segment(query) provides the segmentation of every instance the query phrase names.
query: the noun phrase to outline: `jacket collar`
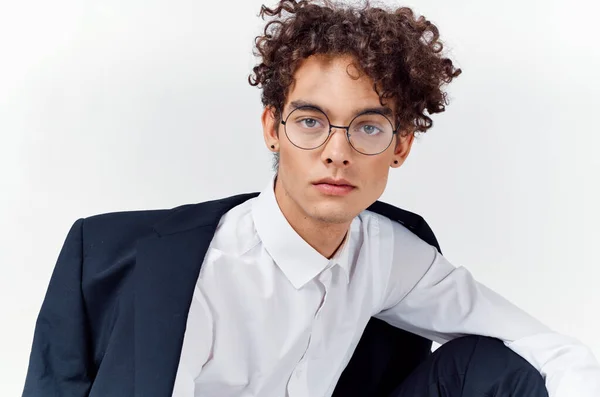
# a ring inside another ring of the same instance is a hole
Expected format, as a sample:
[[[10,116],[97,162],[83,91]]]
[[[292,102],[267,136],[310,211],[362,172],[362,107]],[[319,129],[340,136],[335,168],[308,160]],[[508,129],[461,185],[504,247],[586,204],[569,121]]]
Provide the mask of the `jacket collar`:
[[[189,204],[178,207],[171,210],[171,214],[154,225],[154,229],[160,236],[164,236],[190,230],[198,227],[213,226],[215,230],[221,217],[228,211],[234,207],[252,198],[259,196],[257,191],[252,193],[247,193],[216,200],[193,204]]]

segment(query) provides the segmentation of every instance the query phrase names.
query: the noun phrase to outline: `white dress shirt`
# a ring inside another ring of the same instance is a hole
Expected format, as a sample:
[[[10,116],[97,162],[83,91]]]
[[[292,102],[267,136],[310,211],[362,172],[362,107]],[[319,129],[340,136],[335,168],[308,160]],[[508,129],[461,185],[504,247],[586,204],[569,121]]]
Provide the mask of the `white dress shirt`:
[[[343,245],[332,259],[326,259],[301,238],[291,227],[280,210],[275,197],[273,179],[260,195],[232,209],[222,217],[205,257],[190,308],[173,397],[218,396],[303,397],[330,396],[342,372],[349,361],[367,323],[372,316],[440,343],[468,334],[496,337],[538,369],[545,378],[550,397],[600,397],[600,366],[589,350],[574,339],[557,334],[491,290],[476,281],[465,268],[453,266],[433,247],[421,240],[399,223],[369,211],[363,211],[353,221]]]

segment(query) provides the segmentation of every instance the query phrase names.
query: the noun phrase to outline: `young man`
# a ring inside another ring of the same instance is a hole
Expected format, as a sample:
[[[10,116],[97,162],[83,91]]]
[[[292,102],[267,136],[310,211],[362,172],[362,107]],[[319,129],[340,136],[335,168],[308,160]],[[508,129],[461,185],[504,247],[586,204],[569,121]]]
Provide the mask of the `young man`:
[[[588,349],[574,340],[555,333],[472,278],[467,269],[454,267],[442,255],[431,231],[421,217],[376,201],[385,189],[389,169],[400,167],[408,156],[415,131],[425,131],[432,125],[428,114],[444,111],[445,95],[441,88],[460,73],[442,53],[437,29],[424,18],[415,19],[410,10],[354,9],[331,4],[283,1],[274,9],[263,7],[261,15],[276,17],[256,43],[261,61],[249,80],[263,89],[263,122],[265,145],[276,154],[276,175],[259,195],[249,194],[167,210],[107,214],[78,220],[69,233],[55,269],[37,323],[24,396],[158,397],[229,396],[501,396],[595,397],[600,395],[600,367]],[[445,344],[430,356],[431,339]]]

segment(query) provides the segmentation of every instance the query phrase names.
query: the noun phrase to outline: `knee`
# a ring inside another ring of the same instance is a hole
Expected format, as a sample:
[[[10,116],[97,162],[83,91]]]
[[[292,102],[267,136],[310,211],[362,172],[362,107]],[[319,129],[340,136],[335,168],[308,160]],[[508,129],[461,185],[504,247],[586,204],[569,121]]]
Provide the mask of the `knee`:
[[[549,397],[541,374],[524,359],[505,346],[503,342],[497,339],[480,336],[468,336],[453,340],[443,345],[415,370],[396,392],[395,396],[406,396],[424,395],[436,397],[454,395],[468,397],[481,396],[485,395],[503,397],[507,396],[530,397]]]
[[[440,359],[446,361],[451,360],[458,366],[463,367],[482,366],[490,370],[494,370],[507,369],[538,373],[539,372],[524,359],[507,347],[501,340],[489,337],[472,335],[458,338],[448,342],[440,347],[436,352],[440,357]]]
[[[470,375],[471,380],[478,382],[484,380],[487,384],[508,385],[515,388],[524,387],[531,390],[536,389],[545,391],[544,380],[539,371],[523,358],[510,349],[500,340],[493,338],[481,336],[467,336],[458,338],[443,345],[436,351],[443,366],[450,365],[461,372]]]

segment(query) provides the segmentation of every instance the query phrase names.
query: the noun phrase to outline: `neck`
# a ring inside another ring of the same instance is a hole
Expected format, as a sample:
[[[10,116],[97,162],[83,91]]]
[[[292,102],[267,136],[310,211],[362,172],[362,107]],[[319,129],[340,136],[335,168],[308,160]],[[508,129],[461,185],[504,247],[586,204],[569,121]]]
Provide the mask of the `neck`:
[[[328,223],[308,216],[287,194],[281,185],[281,183],[275,182],[275,196],[278,204],[284,216],[293,229],[311,246],[322,255],[330,259],[336,252],[344,240],[349,229],[351,222],[339,223]]]

